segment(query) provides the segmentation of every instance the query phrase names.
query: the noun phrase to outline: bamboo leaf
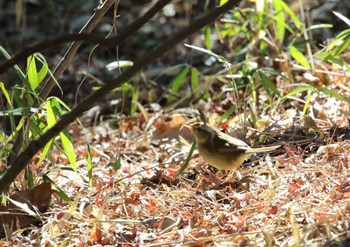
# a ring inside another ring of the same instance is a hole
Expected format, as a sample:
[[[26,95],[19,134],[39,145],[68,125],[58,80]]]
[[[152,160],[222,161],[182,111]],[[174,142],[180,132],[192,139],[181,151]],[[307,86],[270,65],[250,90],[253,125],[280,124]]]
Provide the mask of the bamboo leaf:
[[[279,97],[281,97],[281,96],[279,92],[275,86],[265,74],[262,70],[259,70],[258,73],[259,77],[261,81],[261,83],[267,94],[272,98],[276,95]]]
[[[295,46],[290,46],[289,49],[291,56],[300,64],[306,68],[310,70],[311,68],[311,67],[306,58]]]

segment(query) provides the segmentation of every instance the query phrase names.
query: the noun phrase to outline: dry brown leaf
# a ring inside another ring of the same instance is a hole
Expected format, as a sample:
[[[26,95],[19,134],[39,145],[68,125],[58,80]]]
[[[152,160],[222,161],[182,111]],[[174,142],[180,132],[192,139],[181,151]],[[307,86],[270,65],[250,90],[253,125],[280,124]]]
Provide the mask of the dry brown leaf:
[[[94,225],[91,232],[91,237],[94,243],[101,243],[102,239],[102,232],[100,228],[100,225],[98,224],[94,224]]]
[[[10,196],[10,202],[5,206],[0,206],[0,212],[7,212],[10,214],[0,214],[0,236],[3,236],[5,234],[3,226],[5,225],[10,227],[23,228],[39,223],[40,221],[39,217],[35,217],[28,215],[28,212],[32,212],[37,213],[37,210],[42,213],[46,211],[49,205],[53,191],[50,182],[45,181],[41,185],[36,186],[32,189],[21,191],[15,194]]]

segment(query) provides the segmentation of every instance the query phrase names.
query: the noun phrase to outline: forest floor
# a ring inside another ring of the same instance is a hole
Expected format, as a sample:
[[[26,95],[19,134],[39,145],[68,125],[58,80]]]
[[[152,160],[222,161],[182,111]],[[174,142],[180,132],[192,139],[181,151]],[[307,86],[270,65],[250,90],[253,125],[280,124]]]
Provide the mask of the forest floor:
[[[90,114],[85,114],[81,119],[81,124],[76,122],[68,128],[77,160],[77,172],[72,170],[68,159],[58,147],[50,151],[50,157],[37,166],[41,152],[31,162],[30,169],[37,178],[43,178],[55,185],[52,189],[48,182],[34,181],[35,188],[28,190],[36,204],[46,204],[45,213],[38,213],[41,223],[11,233],[10,237],[0,240],[0,246],[20,245],[47,246],[85,246],[92,245],[135,246],[337,246],[342,242],[344,247],[350,237],[350,172],[349,161],[350,153],[349,100],[350,94],[349,75],[341,70],[336,70],[327,63],[315,60],[316,72],[311,75],[289,58],[279,64],[278,68],[288,67],[293,82],[309,86],[299,92],[293,91],[295,85],[280,75],[273,78],[283,97],[268,97],[262,86],[256,85],[253,90],[234,89],[234,77],[206,78],[198,89],[206,94],[201,98],[192,99],[193,93],[184,83],[178,95],[186,95],[172,100],[173,104],[166,105],[171,97],[159,86],[140,88],[140,101],[133,115],[129,114],[132,107],[131,97],[115,93]],[[195,150],[186,169],[179,173],[189,156],[193,135],[183,124],[198,116],[198,109],[203,111],[211,124],[251,145],[278,144],[281,148],[266,154],[254,155],[236,171],[222,172],[205,163]],[[107,76],[101,70],[115,56],[115,52],[102,49],[94,54],[104,61],[95,58],[88,69],[78,62],[87,60],[87,54],[77,57],[77,66],[72,66],[62,80],[65,100],[71,100],[68,104],[73,105],[76,95],[76,88],[80,88],[78,99],[85,96],[95,84],[92,80],[79,87],[84,74],[80,71],[89,71],[99,77]],[[140,77],[153,77],[163,83],[177,76],[158,78],[159,70],[178,68],[181,61],[198,63],[196,68],[202,73],[228,73],[227,64],[218,63],[209,68],[203,61],[207,56],[191,54],[182,46],[163,58],[153,67],[146,69]],[[141,44],[139,39],[120,48],[122,58],[137,56],[135,48]],[[153,35],[161,17],[157,17],[150,33],[145,31],[139,35]],[[116,106],[112,103],[122,95],[126,99],[123,104]],[[26,183],[23,178],[17,181],[17,186],[22,189]],[[52,64],[60,58],[48,55]],[[224,118],[219,119],[234,107],[235,111]],[[319,87],[327,88],[327,92],[312,90]],[[162,34],[171,33],[171,28],[167,26]],[[95,118],[96,111],[108,112]],[[184,24],[180,19],[170,25]],[[85,20],[81,13],[82,20],[77,18],[76,25]],[[153,98],[169,100],[151,102]],[[150,39],[146,45],[152,46],[154,40]],[[229,47],[223,46],[217,50],[225,51]],[[46,201],[42,198],[51,198],[50,204]],[[157,35],[156,40],[166,38]],[[84,51],[92,48],[85,46]]]

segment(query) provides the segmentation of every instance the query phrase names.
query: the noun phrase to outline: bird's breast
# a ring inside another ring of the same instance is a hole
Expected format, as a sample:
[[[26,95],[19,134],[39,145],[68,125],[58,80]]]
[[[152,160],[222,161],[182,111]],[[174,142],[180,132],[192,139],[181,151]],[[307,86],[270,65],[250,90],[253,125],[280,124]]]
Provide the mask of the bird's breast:
[[[216,152],[212,152],[206,149],[199,146],[198,150],[204,161],[208,162],[211,166],[215,167],[220,170],[234,170],[238,168],[243,162],[251,156],[251,153],[240,152],[229,155],[227,154],[221,154]]]

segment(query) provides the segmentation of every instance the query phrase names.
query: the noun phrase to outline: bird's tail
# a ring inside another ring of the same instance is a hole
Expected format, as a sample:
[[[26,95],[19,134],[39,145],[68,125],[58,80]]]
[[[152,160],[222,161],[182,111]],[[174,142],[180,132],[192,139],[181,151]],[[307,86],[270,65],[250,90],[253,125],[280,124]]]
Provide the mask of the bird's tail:
[[[246,151],[246,153],[259,153],[272,151],[280,147],[280,145],[278,145],[274,146],[263,147],[257,148],[252,148]]]

